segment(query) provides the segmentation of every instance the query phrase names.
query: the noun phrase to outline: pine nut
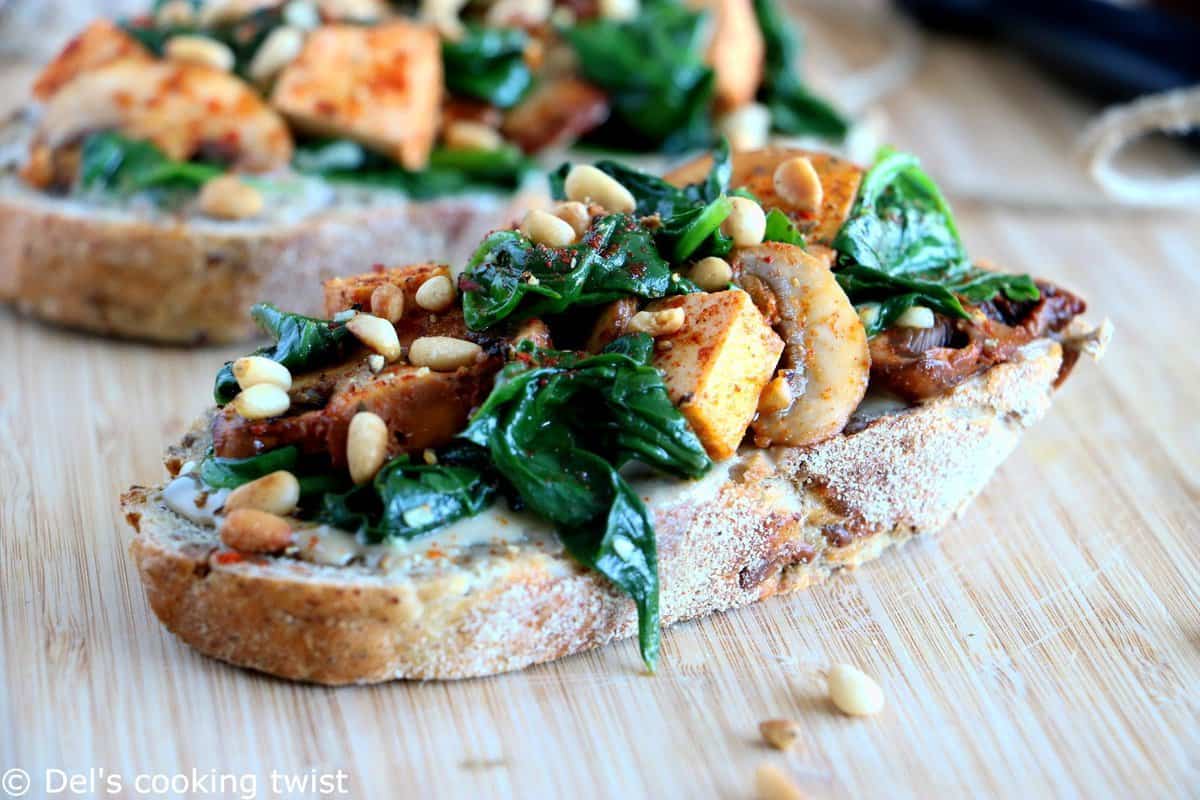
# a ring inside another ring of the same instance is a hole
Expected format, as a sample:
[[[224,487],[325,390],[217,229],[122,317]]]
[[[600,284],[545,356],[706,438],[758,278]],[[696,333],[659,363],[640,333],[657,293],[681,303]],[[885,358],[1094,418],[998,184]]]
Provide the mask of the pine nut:
[[[346,328],[365,345],[382,356],[389,362],[395,361],[401,354],[401,346],[394,325],[387,320],[370,314],[360,313],[346,323]]]
[[[380,354],[372,354],[367,357],[368,367],[372,373],[379,373],[385,365],[385,359]]]
[[[778,768],[768,763],[763,763],[756,769],[754,784],[756,800],[805,800],[804,795],[792,780]]]
[[[421,308],[436,313],[444,312],[454,305],[457,294],[453,283],[448,276],[439,274],[426,280],[418,289],[415,295],[416,302]]]
[[[776,169],[773,175],[773,183],[776,192],[783,200],[801,210],[815,212],[819,210],[823,201],[823,188],[819,175],[808,157],[798,156],[781,163]]]
[[[485,19],[488,26],[507,27],[533,27],[544,23],[549,19],[553,3],[548,0],[498,0],[489,8]]]
[[[203,0],[199,10],[199,24],[201,28],[209,28],[224,22],[230,22],[244,15],[241,0]]]
[[[320,13],[316,6],[308,0],[293,0],[285,6],[283,13],[283,19],[290,26],[306,31],[314,30],[321,25]]]
[[[355,485],[361,485],[373,479],[385,462],[389,435],[387,424],[380,416],[368,411],[359,411],[351,420],[348,431],[347,448],[347,460],[351,477]]]
[[[520,227],[520,231],[535,243],[552,248],[564,247],[574,242],[576,234],[574,228],[567,222],[554,215],[539,209],[534,209],[527,213]]]
[[[195,21],[195,12],[189,0],[170,0],[160,7],[155,14],[155,22],[158,27],[162,28],[183,27],[192,25]]]
[[[198,199],[199,208],[205,215],[219,219],[238,220],[257,216],[263,209],[264,201],[260,192],[233,175],[223,175],[214,178],[205,183],[200,192]]]
[[[475,343],[451,337],[438,336],[418,337],[412,344],[409,351],[409,362],[416,366],[425,367],[442,373],[473,365],[482,353],[482,348]]]
[[[639,12],[640,0],[599,0],[598,6],[599,16],[606,19],[622,21],[635,19]]]
[[[799,736],[799,727],[793,720],[773,719],[759,723],[759,730],[764,740],[772,747],[778,750],[785,751],[789,750],[793,747]]]
[[[242,509],[253,509],[283,516],[290,514],[296,509],[300,498],[300,487],[298,479],[291,473],[281,469],[238,487],[231,492],[225,502],[224,508],[227,512]]]
[[[164,55],[168,60],[199,65],[226,72],[231,71],[235,63],[235,56],[231,49],[223,43],[207,37],[190,35],[178,35],[169,38],[164,47]]]
[[[880,312],[880,305],[876,303],[867,303],[857,309],[858,316],[864,327],[869,329],[877,323]]]
[[[228,547],[238,551],[254,553],[272,553],[284,550],[293,542],[292,524],[282,517],[260,510],[244,508],[232,511],[227,515],[222,523],[219,534],[222,543]]]
[[[935,316],[933,312],[930,308],[918,305],[914,305],[903,312],[896,320],[894,324],[899,327],[925,329],[932,328],[935,323]]]
[[[504,143],[502,136],[493,128],[483,123],[467,120],[461,120],[450,123],[446,128],[443,135],[444,144],[447,148],[459,150],[475,150],[492,151],[500,149]]]
[[[289,390],[292,385],[292,375],[286,366],[271,359],[261,356],[247,356],[234,361],[232,365],[232,371],[241,389],[246,389],[258,384],[269,384],[277,386],[285,391]]]
[[[640,332],[656,336],[673,334],[682,329],[686,319],[686,314],[683,308],[676,307],[654,311],[641,311],[633,316],[626,328],[626,332]]]
[[[636,200],[626,187],[610,176],[592,165],[576,165],[571,168],[564,182],[564,189],[569,200],[585,203],[594,202],[612,213],[632,213],[636,208]]]
[[[830,698],[836,707],[845,714],[855,716],[874,715],[884,708],[884,696],[881,688],[877,682],[857,668],[846,664],[836,664],[829,671],[827,680]]]
[[[369,306],[372,314],[394,324],[402,318],[404,310],[404,291],[394,284],[382,284],[373,290],[369,302]]]
[[[748,103],[720,117],[716,123],[718,130],[728,140],[732,150],[741,151],[759,149],[768,145],[771,121],[769,109],[759,103]]]
[[[734,196],[729,199],[733,207],[730,214],[721,225],[722,232],[733,239],[734,245],[740,247],[754,246],[762,243],[765,234],[766,222],[765,214],[761,206],[756,202],[747,198]]]
[[[290,406],[290,398],[285,390],[276,385],[268,383],[261,383],[249,387],[240,392],[231,403],[236,413],[245,419],[256,420],[279,416],[285,413]]]
[[[720,257],[710,256],[699,261],[692,267],[689,273],[690,279],[705,291],[712,292],[720,291],[727,288],[732,279],[732,269],[729,263]]]
[[[297,27],[283,26],[272,31],[259,47],[247,69],[247,74],[256,84],[267,84],[272,80],[299,56],[303,49],[305,38],[304,32]]]
[[[559,204],[554,211],[554,215],[571,226],[577,237],[582,237],[591,226],[591,216],[587,206],[580,202],[574,201],[567,201]]]
[[[792,390],[785,376],[777,375],[765,387],[759,398],[758,412],[765,415],[772,414],[787,409],[792,405],[793,399]]]

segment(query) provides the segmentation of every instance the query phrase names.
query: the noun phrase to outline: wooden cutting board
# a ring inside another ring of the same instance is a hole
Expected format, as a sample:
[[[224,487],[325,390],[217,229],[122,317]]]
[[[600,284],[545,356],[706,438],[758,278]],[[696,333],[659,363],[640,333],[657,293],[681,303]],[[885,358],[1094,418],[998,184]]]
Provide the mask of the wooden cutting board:
[[[1112,317],[1118,334],[1103,365],[1081,364],[1047,421],[1035,428],[960,523],[808,592],[677,627],[666,634],[661,673],[645,677],[631,642],[492,680],[332,689],[289,684],[202,658],[163,632],[148,609],[126,550],[131,533],[118,514],[117,495],[129,485],[161,479],[160,452],[204,407],[215,368],[241,348],[182,351],[88,338],[0,311],[0,768],[32,772],[33,798],[47,792],[46,769],[72,771],[101,781],[79,796],[170,796],[149,779],[199,779],[196,796],[746,798],[756,765],[769,761],[792,775],[808,797],[1050,796],[1109,797],[1200,796],[1200,360],[1196,346],[1200,283],[1200,215],[998,208],[969,199],[980,186],[1035,200],[1054,189],[1086,186],[1068,165],[1070,139],[1087,111],[1006,55],[938,43],[912,86],[888,101],[894,142],[921,151],[932,172],[959,193],[960,224],[974,253],[1062,282],[1088,297],[1094,318]],[[824,696],[822,670],[839,661],[855,663],[881,680],[888,706],[878,717],[854,721],[836,714]],[[784,756],[759,743],[757,722],[774,716],[795,719],[803,730],[799,748]],[[324,775],[331,791],[270,791],[272,770],[297,780]],[[1161,150],[1147,156],[1159,166],[1188,163],[1189,155]],[[4,85],[6,99],[21,97],[15,79]],[[240,791],[213,791],[222,776]],[[125,791],[103,794],[114,775]]]

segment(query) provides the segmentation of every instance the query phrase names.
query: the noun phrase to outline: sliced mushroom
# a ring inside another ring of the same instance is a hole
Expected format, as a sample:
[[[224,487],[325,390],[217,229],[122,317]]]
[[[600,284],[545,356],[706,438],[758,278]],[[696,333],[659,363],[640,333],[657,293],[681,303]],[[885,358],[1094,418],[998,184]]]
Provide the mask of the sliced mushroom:
[[[761,414],[752,425],[758,446],[782,445],[797,446],[817,443],[840,432],[865,394],[871,367],[866,333],[856,311],[834,277],[828,263],[795,246],[779,243],[769,243],[738,251],[734,266],[737,274],[760,279],[775,296],[780,321],[777,327],[786,343],[781,360],[781,374],[786,378],[793,399],[791,405],[773,413]]]
[[[294,144],[283,119],[263,102],[251,87],[236,76],[207,67],[180,62],[149,62],[127,58],[86,73],[64,86],[46,105],[36,144],[53,149],[73,143],[91,131],[114,129],[134,139],[150,140],[172,159],[185,161],[202,152],[246,171],[263,172],[288,165]]]

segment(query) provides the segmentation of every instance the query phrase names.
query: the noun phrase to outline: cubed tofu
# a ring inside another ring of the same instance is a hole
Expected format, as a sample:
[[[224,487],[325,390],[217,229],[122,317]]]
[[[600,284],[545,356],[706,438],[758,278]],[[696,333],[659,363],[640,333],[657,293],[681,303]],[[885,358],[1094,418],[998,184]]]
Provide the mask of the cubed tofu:
[[[117,61],[135,59],[150,62],[155,57],[135,39],[113,23],[106,20],[97,20],[69,42],[59,54],[42,70],[33,87],[33,95],[41,101],[49,100],[64,86],[80,75]]]
[[[764,38],[751,0],[699,0],[693,4],[706,8],[713,17],[713,31],[706,59],[715,71],[715,87],[718,110],[730,110],[739,107],[753,100],[763,80],[765,53]]]
[[[301,54],[283,71],[272,94],[272,104],[298,126],[314,134],[347,137],[392,157],[410,171],[426,167],[437,130],[443,91],[443,79],[440,41],[435,29],[406,21],[397,21],[373,27],[338,25],[325,26],[311,34]]]
[[[774,373],[784,346],[783,341],[767,324],[747,293],[738,289],[715,293],[698,293],[669,298],[652,305],[651,310],[679,307],[685,310],[684,327],[674,335],[658,337],[653,364],[662,371],[669,395],[693,428],[709,455],[715,460],[722,460],[735,454],[756,412],[760,394]]]

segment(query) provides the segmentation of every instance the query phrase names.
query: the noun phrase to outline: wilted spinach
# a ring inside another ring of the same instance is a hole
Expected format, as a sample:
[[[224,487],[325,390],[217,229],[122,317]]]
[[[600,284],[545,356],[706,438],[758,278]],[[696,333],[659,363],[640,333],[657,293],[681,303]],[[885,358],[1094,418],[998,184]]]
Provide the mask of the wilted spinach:
[[[278,6],[256,10],[241,17],[206,27],[191,24],[159,26],[152,19],[148,22],[136,21],[125,21],[120,24],[123,30],[156,55],[163,56],[167,41],[178,35],[196,35],[208,37],[227,45],[235,56],[234,72],[244,78],[248,78],[247,70],[261,45],[274,30],[286,24],[285,13],[286,3]]]
[[[335,361],[346,355],[354,340],[348,329],[333,322],[282,311],[270,303],[260,303],[251,308],[251,316],[262,331],[274,338],[274,346],[260,349],[254,353],[279,362],[294,372],[304,372]],[[214,388],[214,396],[217,403],[222,405],[229,402],[238,394],[239,387],[232,370],[232,362],[228,362],[218,373]]]
[[[556,249],[537,244],[516,231],[499,231],[486,238],[469,263],[460,281],[465,319],[471,330],[483,330],[507,318],[525,318],[562,312],[573,306],[595,306],[630,295],[648,299],[665,297],[672,286],[669,264],[659,255],[650,232],[630,215],[615,214],[596,219],[580,243]]]
[[[641,334],[617,340],[598,356],[580,357],[573,353],[539,350],[527,342],[519,347],[519,357],[501,372],[494,390],[471,421],[463,437],[487,449],[496,470],[509,483],[528,509],[554,523],[567,549],[576,559],[602,573],[633,598],[639,613],[639,640],[644,661],[653,669],[658,656],[658,582],[655,534],[646,508],[617,471],[632,459],[679,477],[699,477],[710,469],[711,463],[698,439],[669,399],[660,373],[648,363],[653,346],[648,336]]]
[[[708,145],[713,138],[710,116],[714,92],[714,74],[704,57],[706,15],[691,11],[676,3],[659,2],[646,5],[633,20],[594,19],[567,28],[562,32],[577,54],[584,77],[609,92],[613,108],[611,119],[587,137],[591,140],[621,149],[677,152]]]
[[[517,104],[524,96],[533,83],[533,76],[524,56],[530,38],[523,30],[488,28],[469,25],[461,38],[455,41],[447,40],[441,45],[446,83],[449,94],[473,98],[501,108],[508,108]]]
[[[885,149],[863,179],[854,208],[833,242],[839,254],[838,281],[855,304],[879,303],[879,311],[867,333],[872,336],[890,326],[904,311],[915,305],[924,305],[951,317],[968,318],[959,297],[975,303],[988,301],[1001,291],[1011,300],[1033,300],[1040,294],[1029,276],[992,273],[974,267],[968,259],[950,209],[941,192],[913,155]]]
[[[842,139],[848,131],[848,122],[832,105],[812,92],[801,80],[796,72],[800,47],[799,39],[785,18],[775,6],[774,0],[754,0],[754,6],[759,25],[765,40],[765,65],[763,82],[757,99],[769,108],[773,130],[792,135],[810,134],[830,139]]]
[[[319,521],[361,535],[367,542],[376,543],[391,539],[407,539],[436,530],[458,520],[478,514],[492,504],[497,493],[497,479],[491,471],[486,450],[465,443],[439,451],[436,464],[415,463],[406,455],[395,458],[387,463],[370,483],[351,489],[347,492],[326,494],[316,517]]]
[[[437,148],[431,153],[429,165],[421,171],[405,170],[386,157],[371,152],[358,143],[343,139],[303,143],[297,146],[293,162],[294,168],[300,173],[320,175],[328,180],[398,190],[415,199],[424,199],[477,189],[511,190],[517,188],[532,167],[532,163],[516,146],[506,145],[496,150],[476,150]]]
[[[181,162],[170,159],[151,142],[131,139],[115,132],[106,131],[91,134],[83,142],[80,160],[80,184],[86,190],[100,190],[122,194],[129,194],[150,190],[177,191],[195,191],[212,178],[223,173],[223,169],[215,165],[192,162]]]
[[[764,242],[780,242],[805,247],[806,243],[805,238],[794,223],[782,212],[776,208],[771,208],[766,215],[766,226],[764,234]]]

